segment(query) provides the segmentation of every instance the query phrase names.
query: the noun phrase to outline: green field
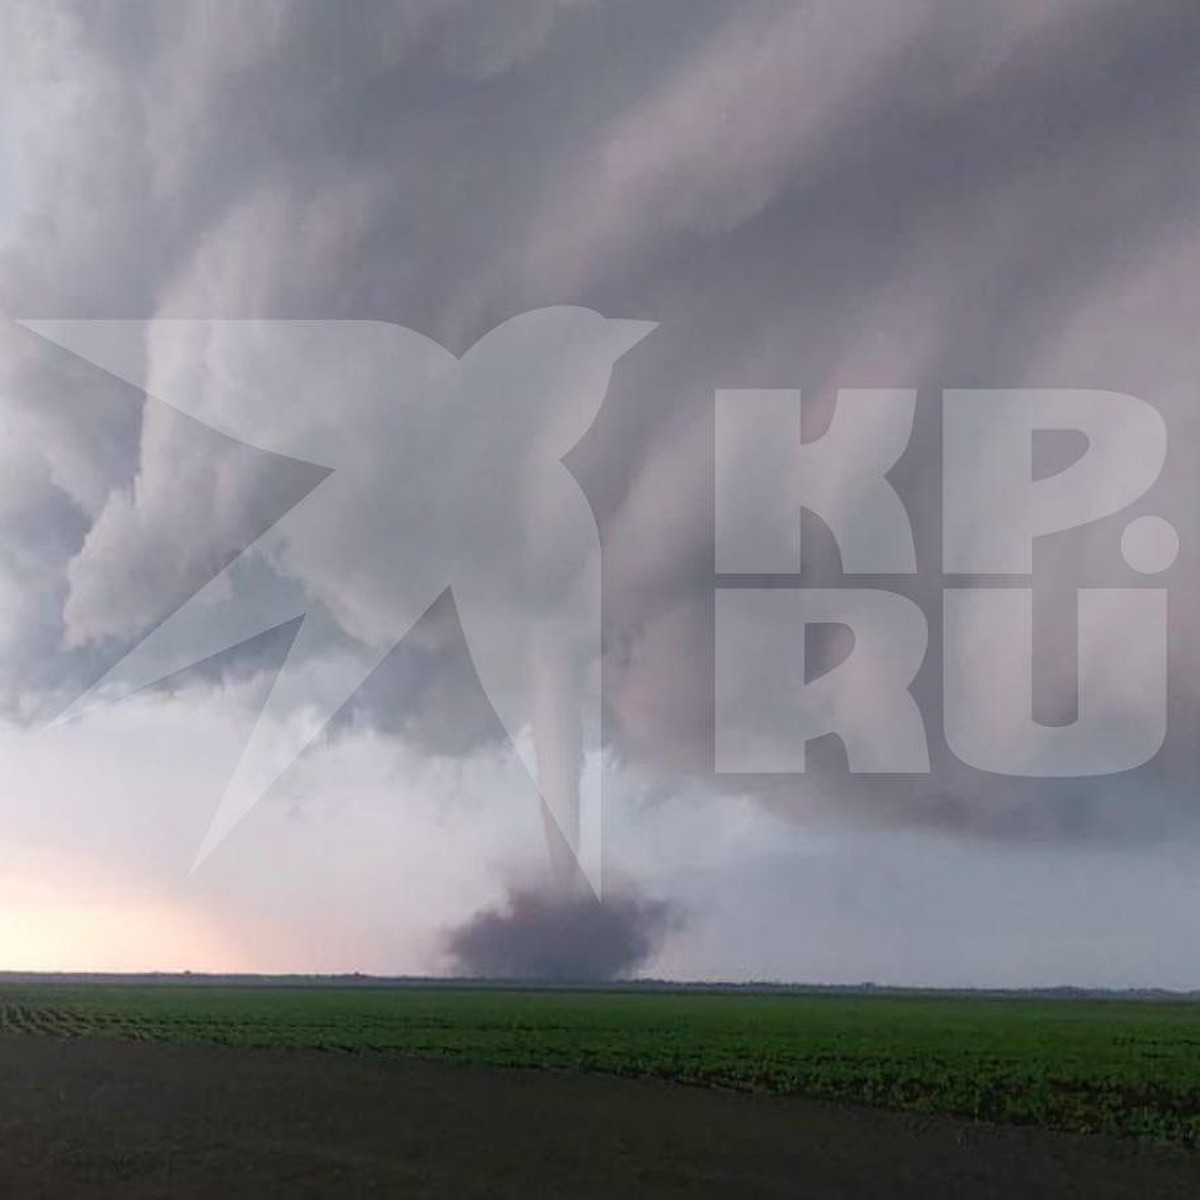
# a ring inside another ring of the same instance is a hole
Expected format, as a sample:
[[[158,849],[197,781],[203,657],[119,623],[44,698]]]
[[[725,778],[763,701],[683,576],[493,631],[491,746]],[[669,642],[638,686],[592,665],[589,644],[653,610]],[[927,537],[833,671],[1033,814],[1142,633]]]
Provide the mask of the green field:
[[[496,1066],[555,1068],[663,1078],[696,1084],[833,1098],[883,1106],[1072,1130],[1151,1137],[1193,1147],[1200,1132],[1200,1005],[1178,1003],[802,993],[506,990],[461,987],[319,988],[40,985],[0,988],[0,1028],[8,1032],[261,1047],[305,1047],[360,1054],[433,1056]]]

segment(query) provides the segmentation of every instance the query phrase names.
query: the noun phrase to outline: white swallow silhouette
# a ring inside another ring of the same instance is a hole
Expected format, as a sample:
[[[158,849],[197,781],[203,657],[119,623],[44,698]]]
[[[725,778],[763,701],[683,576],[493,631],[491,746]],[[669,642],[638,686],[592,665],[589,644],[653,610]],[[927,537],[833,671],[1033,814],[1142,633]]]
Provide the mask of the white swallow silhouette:
[[[480,683],[539,791],[553,866],[560,882],[586,881],[599,893],[598,860],[581,863],[579,781],[584,746],[599,739],[599,541],[591,507],[560,460],[584,434],[604,399],[615,362],[655,327],[651,322],[607,319],[586,308],[554,306],[517,315],[486,334],[461,359],[413,330],[386,323],[347,321],[27,321],[24,327],[171,406],[248,445],[325,467],[328,475],[61,714],[55,724],[124,696],[268,630],[296,621],[294,638],[196,856],[193,871],[220,845],[441,594],[450,588]],[[318,691],[305,667],[318,655],[341,668],[323,672]],[[251,591],[239,585],[252,569],[256,583]]]

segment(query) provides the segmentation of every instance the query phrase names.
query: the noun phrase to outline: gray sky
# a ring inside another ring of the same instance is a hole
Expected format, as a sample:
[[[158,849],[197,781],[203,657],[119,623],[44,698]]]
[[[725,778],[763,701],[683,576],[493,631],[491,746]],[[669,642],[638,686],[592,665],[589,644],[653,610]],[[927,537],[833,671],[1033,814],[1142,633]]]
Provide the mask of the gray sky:
[[[807,776],[718,778],[713,772],[712,400],[716,388],[801,387],[821,424],[839,387],[918,387],[915,437],[893,476],[915,527],[920,575],[904,585],[939,633],[938,404],[942,388],[1047,386],[1120,390],[1154,403],[1167,421],[1171,447],[1162,483],[1134,510],[1039,547],[1034,577],[1057,587],[1040,611],[1041,702],[1054,709],[1073,688],[1072,625],[1061,597],[1078,586],[1134,586],[1118,548],[1130,515],[1167,515],[1183,538],[1178,565],[1158,580],[1185,597],[1193,579],[1200,241],[1196,241],[1199,13],[1191,0],[1009,0],[984,7],[934,0],[773,3],[432,0],[340,6],[311,2],[62,4],[0,2],[5,114],[0,124],[0,303],[7,318],[306,318],[392,321],[461,354],[504,320],[539,306],[579,305],[659,327],[617,364],[603,409],[566,461],[592,504],[603,540],[608,853],[614,871],[679,915],[642,969],[651,974],[915,983],[1200,985],[1195,928],[1197,621],[1182,603],[1171,608],[1170,726],[1162,754],[1137,773],[1092,780],[1007,780],[957,763],[940,736],[940,653],[932,652],[913,688],[931,722],[930,777],[850,777],[835,745],[817,747]],[[47,732],[43,718],[63,708],[312,484],[304,471],[213,434],[8,322],[0,331],[0,805],[9,835],[0,848],[0,964],[18,967],[417,971],[447,969],[442,934],[534,872],[543,852],[533,789],[480,697],[452,611],[444,603],[385,661],[333,730],[194,876],[187,870],[283,651],[270,637],[140,696]],[[295,563],[288,578],[360,636],[389,597],[370,579]],[[829,585],[839,576],[825,534],[813,530],[804,573]],[[318,696],[344,664],[318,644],[303,678]],[[368,555],[388,554],[387,532],[364,521],[338,533]],[[169,391],[173,363],[149,353],[147,376]],[[481,448],[504,431],[500,418],[471,431]]]

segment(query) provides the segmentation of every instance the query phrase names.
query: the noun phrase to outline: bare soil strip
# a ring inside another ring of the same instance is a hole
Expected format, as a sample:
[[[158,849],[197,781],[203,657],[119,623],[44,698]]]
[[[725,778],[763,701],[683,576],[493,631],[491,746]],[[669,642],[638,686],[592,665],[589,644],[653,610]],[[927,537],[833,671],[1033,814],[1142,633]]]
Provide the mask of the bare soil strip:
[[[1200,1155],[1125,1142],[932,1118],[782,1097],[743,1095],[658,1083],[549,1072],[499,1070],[423,1061],[387,1061],[310,1052],[126,1043],[0,1035],[0,1194],[5,1200],[173,1197],[489,1197],[844,1197],[850,1200],[955,1197],[1189,1198],[1200,1196]]]

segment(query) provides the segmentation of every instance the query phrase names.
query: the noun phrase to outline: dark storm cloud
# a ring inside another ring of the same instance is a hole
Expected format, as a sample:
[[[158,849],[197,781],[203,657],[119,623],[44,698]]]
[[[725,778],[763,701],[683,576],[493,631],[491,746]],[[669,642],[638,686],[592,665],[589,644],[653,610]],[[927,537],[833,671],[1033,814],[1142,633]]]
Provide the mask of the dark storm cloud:
[[[1014,2],[971,8],[952,2],[597,4],[533,0],[509,8],[447,1],[338,7],[318,3],[12,6],[4,38],[15,93],[14,165],[21,199],[0,264],[0,298],[10,315],[354,317],[396,321],[462,350],[501,319],[536,305],[583,303],[609,315],[660,320],[660,330],[618,367],[604,412],[569,461],[596,509],[605,542],[606,667],[612,738],[623,755],[675,772],[712,775],[712,395],[715,387],[798,386],[812,399],[818,426],[837,386],[921,386],[915,441],[894,476],[915,520],[923,576],[910,590],[932,613],[937,595],[937,390],[948,386],[1046,384],[1119,388],[1156,402],[1185,437],[1200,358],[1184,332],[1165,357],[1152,328],[1162,312],[1122,313],[1128,279],[1184,242],[1197,208],[1200,13],[1192,2]],[[100,407],[85,433],[68,413],[22,441],[27,481],[3,511],[9,591],[50,597],[18,621],[11,658],[53,659],[56,675],[91,680],[103,638],[128,638],[163,615],[289,497],[238,455],[124,397]],[[1132,807],[1129,780],[1101,788],[992,780],[958,766],[938,743],[931,780],[849,779],[831,751],[817,785],[743,778],[710,783],[759,792],[783,812],[1032,840],[1136,839],[1172,828],[1195,786],[1195,757],[1182,722]],[[343,714],[452,755],[495,737],[453,622],[434,615],[410,647],[399,649]],[[48,359],[34,357],[11,380],[5,402],[24,415],[38,410]],[[1182,716],[1195,711],[1194,657],[1180,652],[1174,688]],[[917,683],[924,709],[938,723],[937,653]],[[1176,462],[1163,493],[1181,513],[1196,497]],[[810,579],[830,579],[830,556],[813,554]],[[1195,290],[1172,298],[1181,314],[1196,317]],[[1068,331],[1090,318],[1096,332],[1070,342]]]
[[[590,895],[569,896],[553,889],[513,888],[502,907],[481,912],[448,936],[447,946],[458,972],[466,976],[499,979],[580,982],[628,978],[648,958],[673,919],[669,906],[631,893],[608,895],[601,901]]]

